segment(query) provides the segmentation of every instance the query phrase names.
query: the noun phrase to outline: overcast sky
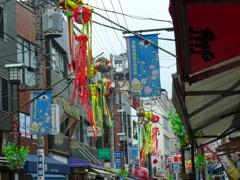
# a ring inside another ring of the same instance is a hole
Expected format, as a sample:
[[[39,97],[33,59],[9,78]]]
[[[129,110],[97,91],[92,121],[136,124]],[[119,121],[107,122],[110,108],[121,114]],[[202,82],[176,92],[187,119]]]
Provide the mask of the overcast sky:
[[[93,21],[112,27],[119,29],[122,28],[113,24],[116,23],[132,31],[138,30],[155,29],[170,27],[173,27],[171,17],[168,10],[169,6],[169,0],[150,0],[146,1],[142,0],[85,0],[84,2],[94,7],[95,12],[99,14],[93,14]],[[126,43],[124,37],[123,33],[121,31],[110,28],[94,23],[93,24],[93,55],[94,57],[98,55],[103,52],[103,56],[109,58],[110,52],[114,55],[118,55],[121,53],[126,52]],[[173,56],[159,49],[161,84],[162,88],[167,90],[170,99],[172,95],[172,81],[171,74],[176,72],[176,58]],[[175,45],[174,41],[164,40],[159,40],[158,45],[162,48],[171,53],[175,55]],[[165,31],[154,31],[150,33],[159,33],[159,38],[174,39],[174,33]],[[104,16],[111,21],[106,20],[100,16]],[[117,12],[118,13],[113,13],[109,11]],[[125,16],[121,15],[125,13]],[[170,21],[168,22],[162,22],[164,21]],[[110,21],[115,22],[111,23]],[[157,20],[150,20],[155,19]]]

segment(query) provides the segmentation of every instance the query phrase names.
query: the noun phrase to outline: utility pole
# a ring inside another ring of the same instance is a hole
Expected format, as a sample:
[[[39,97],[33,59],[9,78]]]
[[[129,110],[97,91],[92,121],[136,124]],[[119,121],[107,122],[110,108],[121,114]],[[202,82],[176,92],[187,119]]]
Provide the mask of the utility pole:
[[[114,95],[115,87],[113,87],[114,89],[112,90],[111,97],[111,114],[112,122],[112,126],[110,126],[110,147],[111,155],[110,166],[111,168],[115,168],[115,145],[114,140],[115,142],[114,133],[114,120],[115,122],[114,117],[114,103],[115,105]],[[112,78],[114,74],[113,73],[114,72],[110,71],[110,76],[112,81],[113,78]],[[113,56],[114,55],[110,54],[110,61],[113,62]]]
[[[35,52],[36,60],[36,85],[38,89],[42,89],[44,88],[43,79],[43,47],[42,49],[43,41],[43,36],[42,31],[43,33],[42,25],[43,5],[44,1],[40,0],[35,0],[35,6],[36,26],[36,54]],[[38,144],[37,147],[37,180],[44,180],[45,178],[44,159],[45,161],[44,154],[44,135],[42,134],[38,134],[37,137]]]

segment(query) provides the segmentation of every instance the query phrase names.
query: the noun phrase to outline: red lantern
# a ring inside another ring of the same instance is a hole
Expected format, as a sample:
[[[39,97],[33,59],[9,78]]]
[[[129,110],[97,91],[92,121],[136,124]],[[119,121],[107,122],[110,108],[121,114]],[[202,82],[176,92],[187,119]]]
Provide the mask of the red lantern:
[[[153,123],[158,123],[160,121],[160,117],[157,115],[153,115],[151,120],[152,120]]]

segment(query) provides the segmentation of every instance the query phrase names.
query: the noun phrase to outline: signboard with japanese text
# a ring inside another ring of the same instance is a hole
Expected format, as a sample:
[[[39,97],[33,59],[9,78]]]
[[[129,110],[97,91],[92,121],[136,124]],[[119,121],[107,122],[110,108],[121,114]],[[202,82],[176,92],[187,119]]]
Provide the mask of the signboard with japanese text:
[[[45,165],[44,161],[45,157],[44,156],[44,149],[38,149],[37,152],[37,180],[44,180],[45,178],[45,167],[44,163]]]
[[[123,151],[115,151],[115,158],[116,164],[116,168],[121,168],[122,166],[122,165]]]
[[[100,148],[96,149],[98,150],[98,159],[111,159],[111,155],[110,148]]]
[[[11,127],[12,133],[11,132],[12,142],[16,144],[16,146],[18,146],[19,148],[20,142],[20,131],[19,127],[20,129],[19,122],[19,116],[17,113],[13,114],[11,118],[12,118],[11,126],[13,127]]]
[[[57,104],[51,104],[51,109],[52,125],[51,134],[58,134],[60,131],[60,125],[59,110],[59,105]]]
[[[87,129],[87,137],[94,137],[94,135],[93,131],[92,126],[88,126]],[[99,137],[103,136],[102,135],[101,129],[99,126],[98,129],[96,136]]]
[[[126,38],[128,55],[129,63],[130,85],[130,91],[132,97],[144,97],[159,96],[161,95],[160,74],[159,58],[158,51],[158,34],[153,34],[151,35],[141,35],[144,39],[142,39],[136,36],[131,36]],[[154,43],[157,46],[155,46],[147,41]],[[145,39],[149,41],[144,40]]]

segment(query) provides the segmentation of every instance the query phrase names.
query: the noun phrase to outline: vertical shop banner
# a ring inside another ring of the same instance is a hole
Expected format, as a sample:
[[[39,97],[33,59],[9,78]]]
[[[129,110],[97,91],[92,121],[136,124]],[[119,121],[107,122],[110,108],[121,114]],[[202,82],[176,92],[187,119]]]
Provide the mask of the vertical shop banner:
[[[122,165],[123,151],[115,151],[115,158],[116,164],[116,168],[121,168],[122,166]]]
[[[52,136],[54,134],[58,134],[60,131],[60,122],[59,113],[60,115],[59,109],[59,105],[57,104],[51,104],[51,113],[52,125],[51,132]]]
[[[128,56],[129,63],[130,85],[130,91],[132,97],[144,97],[159,96],[161,95],[160,72],[158,49],[158,48],[145,40],[135,36],[126,37]],[[148,40],[152,42],[158,46],[158,34],[153,34],[151,35],[142,35],[143,38]]]
[[[138,150],[138,146],[130,146],[130,164],[135,164],[139,163]]]
[[[52,94],[51,92],[45,92],[45,93],[36,98],[31,104],[30,106],[31,110],[31,117],[30,115],[31,122],[31,126],[30,124],[31,130],[31,134],[51,134],[52,126],[51,108]],[[31,93],[31,99],[32,99],[39,95],[42,92],[35,92]]]

